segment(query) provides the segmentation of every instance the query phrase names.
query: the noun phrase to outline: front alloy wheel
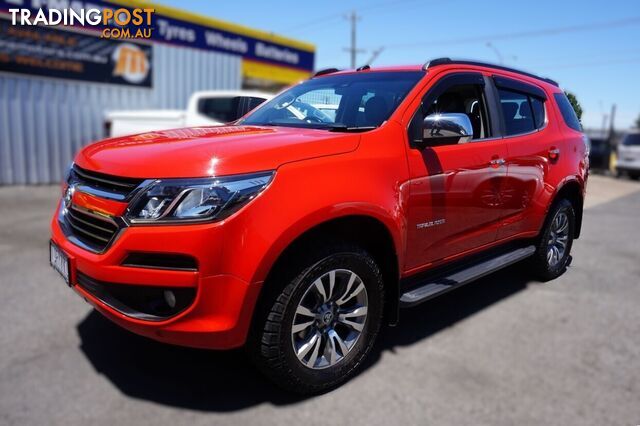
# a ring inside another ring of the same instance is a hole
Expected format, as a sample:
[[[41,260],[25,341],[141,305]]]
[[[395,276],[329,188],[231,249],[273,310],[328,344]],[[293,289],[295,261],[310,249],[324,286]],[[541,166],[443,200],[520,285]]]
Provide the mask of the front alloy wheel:
[[[382,274],[373,257],[357,245],[343,242],[326,242],[315,250],[304,251],[288,260],[266,283],[248,343],[249,353],[261,371],[280,386],[295,393],[308,394],[323,392],[339,385],[354,375],[372,348],[381,325],[384,300],[384,287]]]
[[[361,335],[367,319],[368,300],[366,287],[359,276],[355,272],[344,269],[335,269],[326,273],[314,281],[312,285],[306,290],[295,311],[291,332],[293,348],[299,361],[307,367],[314,369],[323,369],[334,365],[342,361],[354,347]]]

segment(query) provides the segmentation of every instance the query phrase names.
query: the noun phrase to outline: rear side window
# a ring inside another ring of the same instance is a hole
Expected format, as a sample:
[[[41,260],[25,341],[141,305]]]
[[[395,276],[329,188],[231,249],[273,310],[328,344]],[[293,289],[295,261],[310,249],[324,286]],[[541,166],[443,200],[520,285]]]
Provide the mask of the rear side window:
[[[198,111],[202,114],[214,120],[225,123],[236,120],[240,112],[240,103],[243,97],[233,97],[229,98],[204,98],[199,101],[198,106]]]
[[[567,126],[573,129],[578,131],[582,131],[582,127],[578,118],[571,104],[564,93],[554,93],[554,97],[562,115],[565,122]]]
[[[545,122],[545,115],[544,102],[536,97],[529,97],[530,101],[534,119],[536,129],[539,129],[543,127]]]
[[[505,126],[505,131],[507,136],[521,134],[531,132],[544,126],[545,119],[544,106],[543,101],[535,97],[522,93],[505,89],[498,89]]]

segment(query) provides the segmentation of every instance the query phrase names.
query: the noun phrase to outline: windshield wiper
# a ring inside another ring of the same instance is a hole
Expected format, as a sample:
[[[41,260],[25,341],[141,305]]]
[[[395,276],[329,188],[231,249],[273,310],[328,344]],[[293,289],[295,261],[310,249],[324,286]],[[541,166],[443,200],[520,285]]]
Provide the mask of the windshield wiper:
[[[349,126],[342,124],[337,124],[323,127],[330,131],[335,132],[362,132],[372,130],[377,128],[379,126]]]

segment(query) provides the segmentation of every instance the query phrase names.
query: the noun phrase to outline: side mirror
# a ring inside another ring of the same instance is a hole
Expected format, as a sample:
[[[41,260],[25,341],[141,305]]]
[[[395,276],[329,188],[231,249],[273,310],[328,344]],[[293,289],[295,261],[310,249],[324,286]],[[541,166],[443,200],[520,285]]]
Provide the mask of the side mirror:
[[[473,128],[470,119],[466,114],[460,113],[436,113],[425,117],[422,126],[422,137],[425,145],[437,145],[451,143],[465,143],[472,139],[473,135]]]

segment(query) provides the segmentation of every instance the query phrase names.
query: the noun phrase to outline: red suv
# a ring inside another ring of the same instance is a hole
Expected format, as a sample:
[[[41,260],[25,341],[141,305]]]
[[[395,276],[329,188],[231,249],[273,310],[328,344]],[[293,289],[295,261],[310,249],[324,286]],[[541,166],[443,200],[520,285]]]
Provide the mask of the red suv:
[[[568,264],[573,240],[579,236],[588,166],[587,147],[579,123],[565,95],[554,81],[503,67],[444,58],[418,66],[373,69],[367,66],[351,71],[326,70],[284,92],[230,126],[179,129],[111,139],[89,145],[78,154],[64,184],[62,199],[52,220],[51,262],[76,292],[109,319],[131,331],[166,343],[221,350],[245,345],[260,369],[282,386],[300,393],[319,392],[341,384],[355,373],[371,349],[382,324],[396,324],[400,307],[413,306],[525,258],[533,271],[545,281],[561,275]]]

